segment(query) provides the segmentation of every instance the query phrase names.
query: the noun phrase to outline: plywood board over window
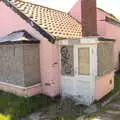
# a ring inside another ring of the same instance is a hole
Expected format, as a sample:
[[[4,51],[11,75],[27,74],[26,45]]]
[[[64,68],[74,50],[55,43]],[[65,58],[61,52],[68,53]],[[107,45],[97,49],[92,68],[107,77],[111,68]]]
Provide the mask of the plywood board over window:
[[[78,68],[79,70],[78,69],[79,75],[88,75],[90,72],[90,55],[89,48],[79,48],[78,51],[78,66],[79,64]]]
[[[98,76],[102,76],[109,73],[114,70],[114,66],[113,57],[114,57],[113,52],[113,43],[102,43],[98,45],[97,51],[98,53],[97,52],[98,56]]]
[[[74,62],[73,58],[74,60],[73,51],[73,46],[62,46],[61,49],[61,71],[62,75],[73,76],[74,76]]]

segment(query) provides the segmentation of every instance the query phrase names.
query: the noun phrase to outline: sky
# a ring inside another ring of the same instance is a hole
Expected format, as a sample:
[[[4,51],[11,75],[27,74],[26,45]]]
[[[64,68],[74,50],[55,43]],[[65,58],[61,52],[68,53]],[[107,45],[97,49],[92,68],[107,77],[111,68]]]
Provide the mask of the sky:
[[[52,8],[66,12],[68,12],[72,7],[78,0],[31,0],[32,2],[46,6]],[[108,12],[113,14],[114,15],[118,18],[120,19],[120,0],[97,0],[97,7],[101,8]]]

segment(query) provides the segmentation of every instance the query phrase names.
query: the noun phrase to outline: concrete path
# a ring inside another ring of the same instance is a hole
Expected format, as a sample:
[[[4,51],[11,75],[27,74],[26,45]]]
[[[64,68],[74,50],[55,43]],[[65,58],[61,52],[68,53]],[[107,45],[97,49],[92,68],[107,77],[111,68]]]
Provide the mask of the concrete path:
[[[116,100],[118,101],[115,100],[111,102],[111,103],[106,106],[105,106],[104,110],[105,108],[105,112],[99,114],[99,112],[97,116],[98,120],[100,119],[101,120],[120,120],[120,99]]]
[[[62,100],[58,103],[51,105],[45,108],[41,109],[37,112],[30,115],[26,118],[20,120],[67,120],[65,119],[63,119],[63,117],[67,117],[67,119],[68,120],[75,120],[74,118],[77,118],[76,116],[80,116],[82,115],[82,111],[87,108],[86,107],[86,106],[81,105],[77,105],[77,107],[74,102],[75,101],[73,101],[69,99],[66,99]],[[73,116],[75,117],[72,119],[70,118],[73,117]]]

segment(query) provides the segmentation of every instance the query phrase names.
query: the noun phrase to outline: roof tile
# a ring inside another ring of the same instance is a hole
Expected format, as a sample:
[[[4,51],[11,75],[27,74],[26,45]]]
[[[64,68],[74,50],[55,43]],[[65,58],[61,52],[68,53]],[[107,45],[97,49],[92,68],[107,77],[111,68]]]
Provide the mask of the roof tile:
[[[44,7],[43,6],[30,3],[19,0],[15,0],[11,2],[13,3],[12,4],[18,9],[25,15],[34,22],[46,31],[53,36],[60,38],[81,38],[82,36],[82,27],[80,23],[79,23],[73,18],[68,14],[67,13],[56,10],[50,8]]]

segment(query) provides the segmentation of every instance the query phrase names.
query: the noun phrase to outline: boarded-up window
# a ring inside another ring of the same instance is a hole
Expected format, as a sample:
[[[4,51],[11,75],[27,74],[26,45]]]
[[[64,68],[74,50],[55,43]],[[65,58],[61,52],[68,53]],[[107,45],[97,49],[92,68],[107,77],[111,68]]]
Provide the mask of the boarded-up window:
[[[79,64],[78,68],[79,70],[78,71],[80,75],[86,75],[90,73],[90,57],[89,48],[79,48],[78,51],[78,66]]]
[[[114,68],[114,64],[113,59],[114,55],[113,54],[113,43],[109,42],[111,43],[102,43],[98,45],[97,51],[98,53],[97,52],[98,56],[98,76],[102,76],[107,74],[111,72]]]
[[[73,50],[73,46],[62,46],[61,49],[61,69],[62,75],[64,75],[73,76],[74,74],[74,61]]]

